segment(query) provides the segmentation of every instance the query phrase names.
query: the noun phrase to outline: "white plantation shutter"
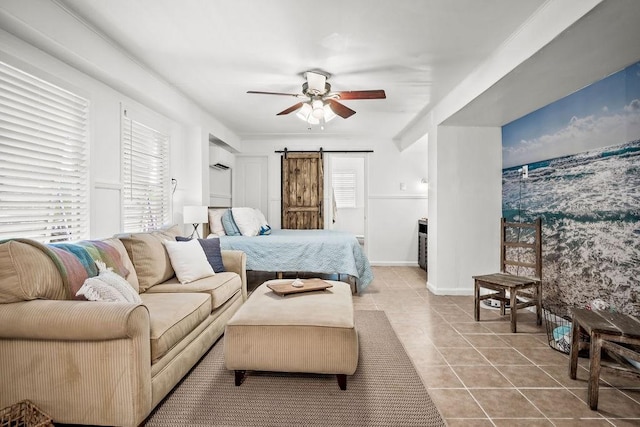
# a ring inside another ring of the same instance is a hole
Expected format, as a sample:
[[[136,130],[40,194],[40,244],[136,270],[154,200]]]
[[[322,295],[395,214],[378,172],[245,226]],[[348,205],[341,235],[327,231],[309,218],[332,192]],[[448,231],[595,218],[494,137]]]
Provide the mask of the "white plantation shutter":
[[[88,178],[87,171],[88,119],[89,101],[83,98],[0,61],[0,239],[13,238],[29,238],[45,243],[70,240],[77,240],[88,237]]]
[[[170,214],[170,185],[169,162],[169,137],[164,134],[128,117],[125,109],[122,119],[122,142],[123,222],[124,232],[138,232],[156,229],[168,223]]]
[[[332,184],[337,208],[356,208],[356,170],[343,170],[341,171],[336,171],[332,173]]]

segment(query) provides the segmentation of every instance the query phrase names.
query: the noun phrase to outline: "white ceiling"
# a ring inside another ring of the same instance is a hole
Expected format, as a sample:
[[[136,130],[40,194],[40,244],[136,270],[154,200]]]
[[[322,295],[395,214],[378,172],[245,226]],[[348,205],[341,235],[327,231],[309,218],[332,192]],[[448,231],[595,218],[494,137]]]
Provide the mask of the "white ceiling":
[[[543,48],[521,64],[499,81],[445,121],[447,125],[501,126],[553,102],[620,70],[627,66],[640,60],[640,0],[608,0],[601,3]]]
[[[311,132],[338,137],[370,136],[393,138],[421,112],[432,107],[515,31],[543,4],[546,0],[408,0],[386,1],[360,0],[273,0],[269,1],[247,0],[61,0],[62,4],[116,44],[125,53],[184,93],[241,138],[283,137],[309,134],[306,124],[294,115],[276,116],[278,112],[298,102],[295,98],[246,94],[247,90],[300,93],[304,70],[321,69],[331,74],[330,83],[335,91],[385,89],[388,99],[342,101],[358,113],[348,119],[336,118],[322,131],[315,129]]]

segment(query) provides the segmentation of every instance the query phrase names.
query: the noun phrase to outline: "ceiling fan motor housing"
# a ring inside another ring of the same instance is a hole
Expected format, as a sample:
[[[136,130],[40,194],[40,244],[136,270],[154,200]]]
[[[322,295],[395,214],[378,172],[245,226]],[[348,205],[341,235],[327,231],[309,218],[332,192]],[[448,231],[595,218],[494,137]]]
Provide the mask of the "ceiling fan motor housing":
[[[321,92],[315,89],[309,89],[309,85],[307,81],[302,84],[302,93],[310,97],[317,96],[322,96],[329,93],[331,89],[331,87],[330,83],[326,82],[325,83],[323,92]]]

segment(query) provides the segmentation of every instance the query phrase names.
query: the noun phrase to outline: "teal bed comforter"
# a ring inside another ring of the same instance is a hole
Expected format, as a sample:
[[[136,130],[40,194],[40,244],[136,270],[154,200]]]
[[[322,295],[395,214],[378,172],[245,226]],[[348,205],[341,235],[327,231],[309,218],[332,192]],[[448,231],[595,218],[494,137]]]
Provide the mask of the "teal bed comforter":
[[[332,230],[303,230],[273,229],[270,235],[263,235],[250,237],[242,236],[220,236],[221,249],[241,250],[247,254],[247,270],[274,272],[306,272],[330,274],[346,274],[355,278],[358,293],[366,288],[373,279],[373,275],[370,264],[354,235],[350,233]]]

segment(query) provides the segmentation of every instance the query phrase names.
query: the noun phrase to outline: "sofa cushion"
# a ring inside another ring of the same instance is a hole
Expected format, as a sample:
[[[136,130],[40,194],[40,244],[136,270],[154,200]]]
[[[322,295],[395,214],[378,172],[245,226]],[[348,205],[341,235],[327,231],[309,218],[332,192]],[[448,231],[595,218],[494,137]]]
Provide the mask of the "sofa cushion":
[[[45,299],[55,299],[59,300],[66,299],[66,293],[63,281],[57,268],[49,256],[31,244],[10,240],[0,244],[0,303],[6,303],[31,300],[40,298]]]
[[[203,322],[211,314],[211,306],[210,299],[206,294],[198,293],[142,293],[141,297],[145,306],[149,309],[150,323],[151,363],[159,359]]]
[[[147,293],[178,293],[190,292],[209,293],[213,310],[221,306],[241,289],[242,283],[240,276],[236,273],[232,272],[224,272],[192,282],[185,284],[181,284],[175,277],[148,290]]]
[[[137,233],[120,236],[119,238],[125,247],[131,261],[136,271],[139,284],[139,290],[141,293],[146,291],[153,286],[163,282],[174,276],[175,273],[173,269],[168,255],[163,243],[164,240],[176,240],[166,232],[158,231],[153,232]]]
[[[137,274],[135,268],[132,263],[130,259],[126,249],[122,242],[117,238],[102,239],[103,242],[108,244],[116,249],[120,255],[121,259],[120,260],[125,268],[129,271],[125,278],[132,286],[139,293],[139,284]]]
[[[172,224],[174,225],[170,225],[164,226],[157,230],[155,232],[163,234],[171,238],[176,239],[174,238],[183,234],[183,229],[177,224]]]
[[[29,244],[13,240],[10,240],[0,244],[0,303],[9,303],[37,299],[48,299],[61,300],[66,299],[66,291],[63,281],[57,268],[49,256],[39,249]]]
[[[215,273],[225,272],[226,270],[222,259],[220,241],[219,237],[211,237],[206,239],[197,239],[201,246],[209,263],[213,269]],[[178,241],[187,241],[192,240],[188,237],[177,236],[176,239]]]
[[[168,241],[167,239],[164,243],[177,278],[183,284],[189,283],[202,278],[211,276],[215,274],[213,268],[209,263],[202,247],[197,240],[179,241]]]

